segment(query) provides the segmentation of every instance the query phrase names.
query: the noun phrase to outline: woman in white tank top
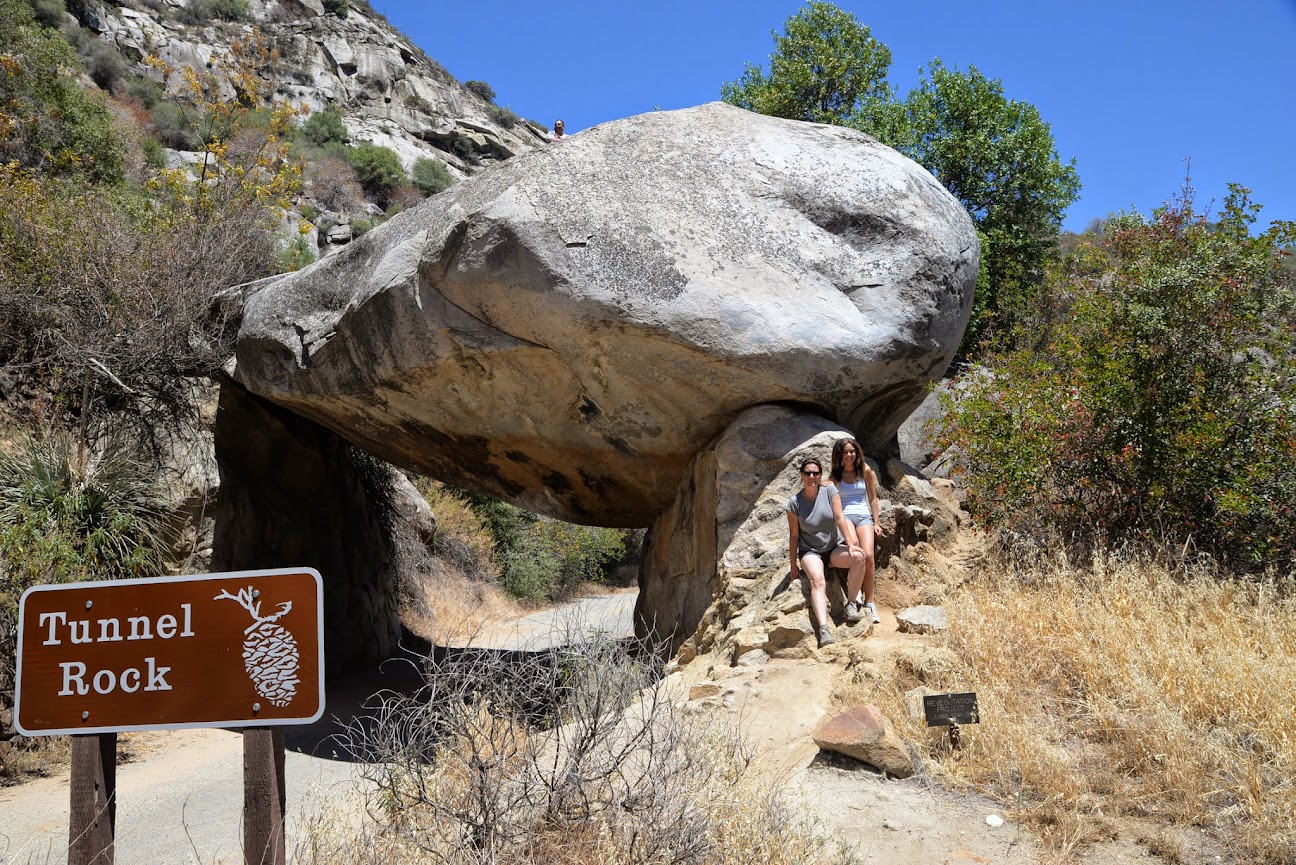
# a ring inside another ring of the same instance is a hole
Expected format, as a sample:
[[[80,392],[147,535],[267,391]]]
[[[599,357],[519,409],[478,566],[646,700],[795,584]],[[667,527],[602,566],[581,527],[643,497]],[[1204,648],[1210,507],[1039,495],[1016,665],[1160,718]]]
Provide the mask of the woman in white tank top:
[[[833,447],[831,478],[837,489],[844,514],[857,536],[857,544],[864,552],[863,600],[862,605],[858,596],[847,602],[848,613],[853,605],[875,624],[880,622],[874,599],[875,581],[875,539],[884,533],[879,521],[876,476],[864,459],[862,449],[854,438],[846,438],[838,441]]]

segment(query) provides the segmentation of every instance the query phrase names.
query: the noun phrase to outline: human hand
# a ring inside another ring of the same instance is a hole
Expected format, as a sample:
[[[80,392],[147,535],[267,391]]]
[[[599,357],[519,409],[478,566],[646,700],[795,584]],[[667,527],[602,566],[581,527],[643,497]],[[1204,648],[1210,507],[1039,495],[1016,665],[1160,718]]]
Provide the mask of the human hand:
[[[874,523],[874,527],[875,535],[878,537],[882,537],[885,533],[883,527],[879,524]]]

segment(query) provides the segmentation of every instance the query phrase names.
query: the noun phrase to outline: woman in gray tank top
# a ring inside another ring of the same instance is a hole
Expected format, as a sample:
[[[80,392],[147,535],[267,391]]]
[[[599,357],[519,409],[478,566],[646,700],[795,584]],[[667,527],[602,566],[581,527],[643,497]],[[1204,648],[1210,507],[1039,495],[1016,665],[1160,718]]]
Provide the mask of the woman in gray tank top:
[[[864,556],[856,541],[856,534],[842,512],[839,495],[834,487],[822,484],[822,467],[818,460],[811,458],[800,464],[802,490],[792,496],[787,505],[791,562],[790,580],[797,581],[803,572],[809,581],[811,605],[815,618],[816,633],[820,647],[834,642],[828,618],[825,573],[825,566],[849,568],[847,597],[853,599],[860,590],[863,580]],[[847,621],[852,624],[859,621],[863,614],[853,603],[847,612]]]

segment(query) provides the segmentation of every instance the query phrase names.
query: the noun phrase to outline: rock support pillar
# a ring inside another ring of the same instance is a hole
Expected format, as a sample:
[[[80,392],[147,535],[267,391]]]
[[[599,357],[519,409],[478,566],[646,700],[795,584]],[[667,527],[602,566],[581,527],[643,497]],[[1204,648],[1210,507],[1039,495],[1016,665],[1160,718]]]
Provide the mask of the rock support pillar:
[[[394,653],[400,636],[397,575],[389,480],[386,468],[322,426],[252,394],[233,381],[222,382],[215,428],[215,445],[221,483],[213,537],[213,571],[230,571],[299,566],[316,567],[324,581],[325,645],[327,673],[331,677],[368,666]]]
[[[724,599],[733,584],[750,586],[788,571],[788,535],[784,504],[800,487],[796,466],[807,456],[819,457],[827,471],[834,441],[850,435],[849,431],[817,415],[780,406],[759,406],[746,411],[694,458],[672,504],[652,523],[645,541],[640,574],[640,594],[636,609],[637,634],[665,642],[670,653],[697,651],[700,641],[715,640],[715,629],[728,622]]]

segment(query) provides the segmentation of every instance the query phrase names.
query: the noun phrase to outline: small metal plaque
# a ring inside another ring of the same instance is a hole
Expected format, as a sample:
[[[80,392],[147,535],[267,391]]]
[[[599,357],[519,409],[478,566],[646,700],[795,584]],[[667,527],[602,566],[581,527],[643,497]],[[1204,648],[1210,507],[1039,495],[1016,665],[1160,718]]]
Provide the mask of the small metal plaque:
[[[924,710],[927,726],[949,726],[952,721],[960,725],[979,723],[979,712],[976,692],[924,695]]]

